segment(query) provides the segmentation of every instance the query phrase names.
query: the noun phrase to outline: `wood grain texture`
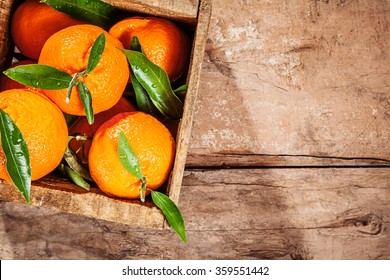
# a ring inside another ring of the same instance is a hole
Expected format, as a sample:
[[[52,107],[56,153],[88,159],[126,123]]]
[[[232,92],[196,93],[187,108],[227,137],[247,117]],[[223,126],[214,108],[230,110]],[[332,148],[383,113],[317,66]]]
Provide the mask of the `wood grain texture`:
[[[188,22],[196,22],[198,14],[199,5],[200,1],[198,0],[132,0],[106,0],[105,2],[109,3],[119,8],[145,14],[175,19],[176,20]]]
[[[191,60],[189,68],[190,69],[186,83],[188,87],[186,94],[182,117],[178,129],[176,140],[176,152],[173,169],[171,175],[168,185],[168,195],[176,204],[179,200],[180,190],[189,146],[189,142],[191,135],[195,106],[197,98],[204,55],[211,13],[211,4],[209,0],[206,0],[201,3],[198,20],[196,27],[192,50]]]
[[[5,70],[6,67],[10,64],[12,59],[12,55],[7,55],[5,54],[10,54],[11,51],[13,46],[11,40],[9,40],[10,36],[9,27],[8,21],[9,22],[13,5],[13,1],[10,0],[0,1],[0,58],[0,71]]]
[[[231,1],[213,0],[210,28],[203,65],[187,164],[199,168],[186,170],[179,202],[188,229],[189,245],[184,245],[170,229],[147,229],[80,216],[54,210],[27,206],[10,202],[0,202],[0,259],[390,259],[390,177],[388,140],[390,135],[389,116],[390,2],[385,0],[335,1],[302,0],[262,1],[249,0]],[[219,169],[219,165],[233,168]]]
[[[357,169],[353,168],[321,169],[304,168],[298,172],[294,169],[272,169],[192,170],[185,173],[180,204],[188,229],[189,244],[184,246],[171,230],[147,230],[116,223],[102,221],[46,209],[25,206],[21,204],[6,202],[0,202],[0,259],[190,259],[390,259],[390,206],[388,202],[390,198],[390,168],[373,168]]]
[[[389,139],[390,135],[390,52],[390,2],[385,0],[343,1],[339,0],[331,1],[304,0],[292,1],[234,1],[214,0],[212,17],[197,108],[187,166],[246,165],[248,157],[257,162],[252,165],[262,166],[299,165],[351,165],[387,164],[390,159]]]
[[[51,174],[40,180],[32,182],[31,199],[31,205],[83,215],[87,217],[99,218],[104,220],[117,222],[145,228],[163,228],[164,224],[164,217],[159,209],[150,201],[142,202],[135,200],[127,200],[110,198],[102,192],[96,187],[87,192],[66,180]],[[20,192],[11,184],[0,180],[0,198],[3,200],[24,203],[24,200]]]

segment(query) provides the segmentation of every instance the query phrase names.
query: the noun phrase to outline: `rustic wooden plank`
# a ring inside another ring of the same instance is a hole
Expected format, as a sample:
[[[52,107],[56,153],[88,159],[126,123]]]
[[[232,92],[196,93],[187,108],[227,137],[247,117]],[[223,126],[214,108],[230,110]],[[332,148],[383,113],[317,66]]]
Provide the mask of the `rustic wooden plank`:
[[[390,241],[388,237],[373,238],[369,236],[363,237],[336,235],[331,230],[323,229],[309,229],[263,230],[207,232],[189,231],[190,245],[185,245],[176,240],[173,235],[165,231],[146,231],[130,232],[125,229],[119,233],[111,230],[112,224],[102,224],[69,214],[53,215],[57,220],[64,221],[82,231],[71,230],[60,226],[59,222],[54,223],[59,230],[49,229],[47,223],[40,224],[43,228],[39,229],[33,226],[29,236],[15,232],[13,237],[8,234],[0,233],[0,238],[2,245],[0,252],[2,259],[114,259],[118,260],[161,259],[269,259],[361,259],[369,260],[380,259],[390,259],[388,248],[381,247]],[[23,227],[28,227],[28,223],[19,220]],[[77,224],[82,224],[81,229]],[[72,234],[71,240],[68,234]],[[60,228],[64,232],[59,232]]]
[[[143,203],[137,200],[128,200],[111,198],[104,194],[96,187],[87,192],[66,180],[50,174],[41,180],[33,182],[31,193],[31,205],[50,209],[59,210],[88,217],[98,217],[104,220],[117,222],[127,224],[132,224],[137,227],[152,228],[163,228],[164,217],[159,209],[150,201]],[[0,180],[0,198],[3,200],[24,203],[24,200],[20,192],[11,184]]]
[[[226,163],[245,165],[247,160],[246,154],[257,158],[257,166],[268,165],[317,165],[331,164],[342,165],[348,164],[365,165],[390,160],[390,150],[388,146],[390,135],[390,73],[389,69],[390,61],[390,2],[381,0],[343,1],[318,1],[314,0],[282,1],[230,1],[214,0],[209,37],[200,85],[196,114],[187,164],[194,166],[208,165],[218,166],[222,158],[214,155],[244,155]],[[333,158],[332,162],[320,161],[318,157]],[[272,162],[268,162],[269,156],[275,156]],[[344,159],[352,159],[347,164]]]
[[[171,177],[170,176],[168,192],[170,198],[176,203],[178,202],[181,186],[189,145],[189,141],[191,134],[195,107],[195,103],[197,98],[200,78],[205,48],[211,13],[211,2],[207,0],[201,2],[198,21],[196,28],[192,50],[191,62],[189,67],[190,71],[187,78],[188,89],[186,95],[182,117],[178,129],[176,140],[176,152],[174,164]]]
[[[93,219],[41,208],[31,207],[20,204],[5,202],[0,202],[0,258],[5,259],[205,259],[390,259],[390,207],[388,203],[390,196],[390,168],[384,168],[326,168],[282,169],[270,169],[192,170],[186,171],[179,205],[187,224],[189,241],[189,245],[182,244],[172,231],[142,229],[122,224]]]
[[[1,44],[0,45],[0,70],[2,70],[6,68],[10,63],[12,59],[12,55],[3,55],[5,54],[9,54],[11,49],[12,49],[12,44],[8,37],[10,37],[8,23],[10,18],[12,7],[12,1],[1,1],[0,4],[0,27],[1,25],[0,40]]]
[[[360,169],[326,169],[250,169],[228,170],[195,170],[187,173],[183,185],[188,186],[181,196],[184,215],[192,216],[191,211],[195,211],[194,219],[187,219],[188,227],[200,230],[239,230],[281,228],[347,227],[361,221],[361,228],[351,228],[352,231],[375,231],[379,229],[370,229],[371,221],[390,222],[390,217],[387,212],[390,208],[388,202],[390,198],[390,169],[386,168]],[[218,214],[217,219],[209,213]]]
[[[162,0],[107,0],[106,2],[111,4],[119,8],[127,10],[151,15],[164,17],[182,21],[191,22],[195,22],[198,15],[198,11],[200,0],[168,0],[170,1]]]

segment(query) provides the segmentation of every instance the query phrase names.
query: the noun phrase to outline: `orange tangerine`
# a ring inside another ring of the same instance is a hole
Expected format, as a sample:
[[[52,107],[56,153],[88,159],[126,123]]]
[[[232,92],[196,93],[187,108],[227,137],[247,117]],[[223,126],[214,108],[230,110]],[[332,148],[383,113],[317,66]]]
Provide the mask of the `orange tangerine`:
[[[162,68],[166,71],[171,81],[177,80],[185,70],[188,64],[190,53],[190,43],[188,38],[186,35],[176,24],[169,20],[155,17],[132,17],[123,20],[115,24],[109,31],[112,35],[120,40],[126,49],[130,48],[131,41],[133,36],[137,36],[139,40],[144,52],[148,59]]]
[[[60,162],[64,154],[67,145],[68,131],[66,123],[63,115],[59,108],[43,95],[26,89],[12,89],[0,93],[0,108],[6,112],[15,123],[21,132],[26,142],[29,151],[32,175],[32,180],[36,180],[46,175],[56,168]],[[10,181],[10,178],[6,170],[5,161],[5,155],[0,147],[0,178]]]
[[[92,25],[84,24],[86,25],[77,25],[66,28],[52,35],[46,42],[42,50],[38,63],[51,66],[66,72],[71,75],[84,71],[87,67],[90,50],[97,37],[103,32],[107,40],[105,46],[101,59],[95,69],[86,76],[80,79],[85,83],[91,94],[92,98],[92,105],[95,115],[110,108],[118,102],[124,91],[129,77],[129,68],[126,56],[117,48],[122,48],[121,42],[99,27]],[[72,115],[85,116],[84,108],[78,93],[77,87],[73,87],[70,102],[66,104],[66,99],[67,89],[57,90],[44,90],[45,94],[63,111]]]
[[[155,118],[150,115],[140,112],[128,112],[126,113],[121,113],[113,117],[100,126],[93,139],[89,154],[89,168],[92,177],[102,191],[111,196],[125,198],[140,198],[140,193],[141,181],[127,171],[123,166],[118,155],[118,143],[121,130],[125,135],[138,158],[143,174],[146,178],[148,188],[154,190],[160,187],[167,179],[170,173],[173,163],[175,152],[175,143],[173,138],[167,128]]]

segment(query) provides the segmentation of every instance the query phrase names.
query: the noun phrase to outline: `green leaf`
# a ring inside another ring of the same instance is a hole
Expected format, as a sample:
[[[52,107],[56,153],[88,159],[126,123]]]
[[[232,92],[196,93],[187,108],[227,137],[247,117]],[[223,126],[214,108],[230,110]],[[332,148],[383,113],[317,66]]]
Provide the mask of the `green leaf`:
[[[142,53],[143,51],[142,52],[142,47],[139,41],[137,36],[133,36],[132,39],[130,49],[135,51],[140,52]]]
[[[31,64],[29,65],[24,65],[11,68],[3,72],[6,75],[11,79],[28,86],[48,90],[53,90],[66,89],[69,85],[72,80],[72,76],[67,73],[50,66],[46,65],[36,64]]]
[[[106,41],[104,33],[101,33],[95,41],[91,48],[91,50],[90,55],[88,61],[88,65],[85,74],[86,75],[92,71],[98,64],[101,58],[105,47],[105,43]]]
[[[139,82],[148,93],[154,105],[164,116],[178,119],[181,118],[183,111],[183,105],[180,99],[174,94],[167,74],[163,69],[149,61],[145,55],[137,51],[120,49],[126,56],[130,64],[131,69]]]
[[[139,110],[146,113],[154,116],[158,116],[160,114],[156,107],[154,105],[147,92],[138,81],[135,76],[132,70],[130,68],[130,72],[132,84],[135,94],[137,105]]]
[[[30,157],[26,143],[19,129],[10,117],[0,108],[0,124],[1,144],[6,160],[6,168],[9,175],[16,187],[20,190],[28,205],[30,202],[31,176]]]
[[[79,20],[93,24],[104,28],[108,28],[111,24],[114,18],[115,18],[116,10],[113,6],[109,4],[99,0],[41,0],[41,2],[46,4],[61,12],[68,14],[73,17]]]
[[[64,117],[69,128],[70,127],[79,119],[79,116],[76,116],[68,114],[63,112]]]
[[[187,85],[183,85],[173,91],[175,94],[177,96],[182,100],[186,99],[185,98],[188,87]]]
[[[63,174],[67,176],[78,186],[88,191],[90,190],[90,185],[84,180],[82,176],[72,169],[64,164],[60,164],[58,167],[58,168]]]
[[[155,107],[146,90],[144,89],[135,76],[132,70],[130,68],[130,72],[132,84],[135,93],[136,99],[137,104],[140,111],[147,113],[154,116],[159,116],[160,114],[156,107]],[[135,51],[142,52],[142,48],[137,37],[133,35],[130,49]]]
[[[67,145],[64,155],[64,159],[71,169],[77,173],[84,178],[90,181],[94,181],[93,180],[87,169],[79,163],[77,157],[73,152],[72,149],[71,151]],[[70,139],[76,138],[72,136],[68,138]]]
[[[122,130],[120,134],[118,145],[118,155],[121,162],[128,172],[137,178],[141,180],[143,180],[142,170],[137,156],[135,152],[128,141]]]
[[[87,120],[90,125],[94,123],[94,115],[92,105],[92,97],[88,89],[85,84],[81,81],[79,81],[78,84],[79,95],[85,110]]]
[[[165,216],[167,220],[170,225],[181,238],[185,243],[189,242],[187,240],[185,226],[183,218],[180,211],[173,201],[166,195],[156,191],[151,191],[151,196],[153,201],[161,210]]]

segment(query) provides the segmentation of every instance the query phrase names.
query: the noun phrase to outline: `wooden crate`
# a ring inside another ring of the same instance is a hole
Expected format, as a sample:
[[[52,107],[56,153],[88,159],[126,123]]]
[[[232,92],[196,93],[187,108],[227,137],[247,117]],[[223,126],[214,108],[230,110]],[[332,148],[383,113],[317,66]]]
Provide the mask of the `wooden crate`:
[[[202,61],[206,42],[211,10],[211,4],[209,0],[186,0],[164,1],[156,0],[150,1],[112,0],[107,2],[122,10],[134,13],[164,17],[174,20],[187,26],[194,31],[191,35],[193,40],[192,53],[187,78],[188,89],[184,105],[184,112],[179,124],[176,139],[176,152],[174,166],[166,186],[166,192],[174,202],[178,203],[192,125],[194,106],[197,94]],[[53,173],[42,179],[32,183],[31,196],[31,205],[64,211],[70,213],[121,223],[133,225],[137,227],[156,228],[161,228],[165,227],[164,217],[159,209],[150,201],[143,203],[137,200],[116,199],[108,197],[97,188],[92,188],[88,193],[65,179],[57,176]],[[13,11],[21,1],[4,0],[0,4],[0,67],[2,71],[11,63],[13,46],[9,34],[8,26]],[[0,200],[11,201],[25,203],[21,193],[10,183],[0,180]]]

